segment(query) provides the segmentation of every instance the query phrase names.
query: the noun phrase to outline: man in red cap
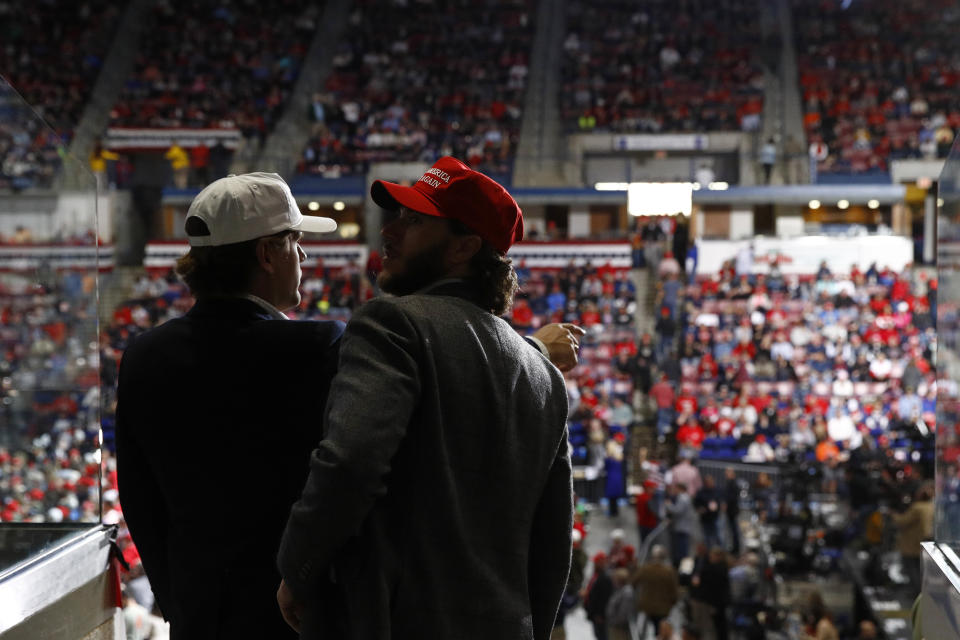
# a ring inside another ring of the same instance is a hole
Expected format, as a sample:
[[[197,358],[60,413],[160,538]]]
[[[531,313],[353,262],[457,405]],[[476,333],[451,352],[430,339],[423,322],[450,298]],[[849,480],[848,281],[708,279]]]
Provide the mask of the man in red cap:
[[[522,210],[498,183],[447,156],[426,171],[411,188],[377,180],[370,189],[374,201],[393,215],[384,226],[382,289],[395,297],[378,298],[358,309],[347,326],[327,407],[324,438],[311,457],[309,477],[302,496],[292,509],[277,561],[284,580],[277,594],[282,613],[303,638],[549,638],[564,589],[570,561],[572,518],[571,470],[566,432],[567,399],[563,378],[546,357],[516,334],[500,316],[509,308],[518,281],[506,252],[523,234]]]

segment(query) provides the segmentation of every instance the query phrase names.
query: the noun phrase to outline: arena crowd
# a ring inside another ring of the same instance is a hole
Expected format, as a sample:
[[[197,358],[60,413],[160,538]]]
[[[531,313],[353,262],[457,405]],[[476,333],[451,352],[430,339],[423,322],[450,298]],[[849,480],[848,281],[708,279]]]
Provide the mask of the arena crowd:
[[[316,92],[309,110],[315,131],[304,149],[300,171],[328,177],[363,174],[372,161],[418,161],[429,163],[447,154],[464,160],[473,168],[488,174],[505,175],[511,170],[520,128],[537,5],[529,0],[487,3],[459,0],[419,13],[416,21],[410,21],[407,3],[380,3],[362,0],[354,4],[347,31],[333,59],[333,70],[322,89]]]
[[[955,96],[960,77],[951,62],[957,54],[953,35],[960,20],[960,11],[954,3],[942,0],[920,4],[883,0],[866,5],[792,0],[801,89],[805,108],[804,123],[809,142],[826,144],[828,152],[819,162],[818,171],[852,173],[888,170],[891,160],[946,157],[960,124],[960,109]],[[928,19],[932,11],[939,17],[935,22]]]

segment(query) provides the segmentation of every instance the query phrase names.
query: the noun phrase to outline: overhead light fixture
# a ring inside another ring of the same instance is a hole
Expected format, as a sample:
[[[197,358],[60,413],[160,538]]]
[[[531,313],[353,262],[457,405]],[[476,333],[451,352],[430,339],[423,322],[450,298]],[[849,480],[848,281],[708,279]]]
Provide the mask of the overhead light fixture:
[[[320,205],[319,202],[314,201],[310,201],[307,206],[310,211],[316,211],[320,209]]]
[[[726,190],[729,188],[729,184],[726,182],[719,181],[717,182],[712,182],[707,186],[711,190]]]
[[[880,204],[878,200],[876,199],[870,199],[867,204],[870,209],[876,209],[878,208]]]
[[[841,199],[843,200],[838,201],[837,205],[839,209],[846,210],[849,206],[849,201],[845,199]]]
[[[814,199],[809,201],[808,205],[809,209],[814,210],[819,209],[822,203],[818,200]]]
[[[937,206],[939,207],[943,207],[945,203],[944,199],[942,198],[938,198],[937,202]]]
[[[344,210],[346,205],[343,201],[337,201],[332,204],[334,211],[342,211]]]

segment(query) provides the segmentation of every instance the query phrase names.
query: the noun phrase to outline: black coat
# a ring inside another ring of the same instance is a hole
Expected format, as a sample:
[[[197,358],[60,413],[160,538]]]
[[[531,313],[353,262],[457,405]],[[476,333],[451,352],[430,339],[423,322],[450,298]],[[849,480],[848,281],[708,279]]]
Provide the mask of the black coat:
[[[275,555],[289,508],[297,498],[307,475],[309,454],[321,437],[322,412],[337,361],[337,352],[343,324],[330,322],[306,322],[272,319],[260,306],[244,298],[199,301],[183,318],[172,320],[136,338],[124,352],[119,375],[117,422],[118,480],[122,510],[163,614],[170,623],[172,640],[221,637],[254,638],[296,637],[279,615],[275,594],[281,577],[275,567]]]
[[[731,594],[729,576],[729,568],[725,562],[714,563],[707,561],[699,571],[700,581],[699,586],[693,589],[692,596],[696,599],[711,605],[719,609],[727,606],[731,599]]]
[[[606,570],[602,570],[592,582],[585,596],[584,603],[584,608],[587,618],[592,621],[604,622],[606,615],[606,611],[607,605],[613,593],[613,585],[612,580]]]
[[[429,293],[376,299],[363,305],[351,318],[343,338],[338,374],[332,384],[325,422],[325,437],[310,459],[311,471],[301,499],[293,506],[277,562],[293,593],[312,607],[304,637],[345,639],[472,638],[548,639],[569,573],[572,521],[572,485],[566,432],[567,400],[562,374],[540,353],[525,343],[507,323],[469,301],[460,285],[439,285]],[[332,574],[342,599],[339,610],[315,590]]]

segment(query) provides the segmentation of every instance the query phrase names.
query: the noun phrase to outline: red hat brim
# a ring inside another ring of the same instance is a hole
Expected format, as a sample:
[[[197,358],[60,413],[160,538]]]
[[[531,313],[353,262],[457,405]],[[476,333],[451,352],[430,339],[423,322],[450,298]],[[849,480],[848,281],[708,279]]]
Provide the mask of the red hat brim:
[[[431,199],[417,189],[381,180],[375,180],[371,187],[371,195],[375,203],[382,208],[388,210],[397,210],[401,206],[424,214],[446,218],[448,218]]]

